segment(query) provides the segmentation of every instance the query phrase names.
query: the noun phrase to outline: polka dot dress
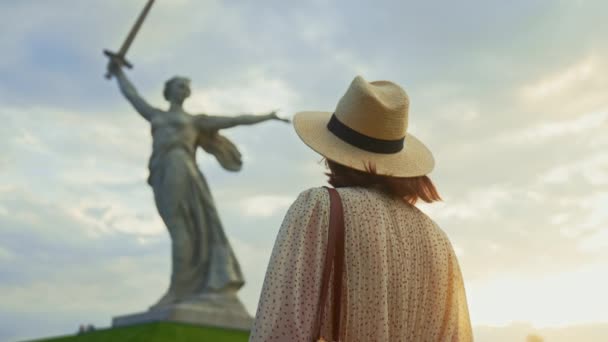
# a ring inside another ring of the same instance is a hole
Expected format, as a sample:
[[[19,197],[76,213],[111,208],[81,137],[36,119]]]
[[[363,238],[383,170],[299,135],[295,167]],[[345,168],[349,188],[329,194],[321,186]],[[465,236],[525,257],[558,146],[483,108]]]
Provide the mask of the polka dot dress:
[[[414,207],[374,189],[354,188],[340,188],[339,192],[343,202],[345,225],[345,272],[342,307],[341,341],[403,341],[422,342],[451,341],[468,342],[473,340],[463,281],[456,257],[447,236],[431,219]],[[313,340],[313,326],[319,299],[329,220],[329,195],[325,188],[315,188],[303,192],[289,209],[277,237],[266,274],[250,341],[296,341],[309,342]],[[325,320],[322,327],[325,336],[330,336],[331,322]]]

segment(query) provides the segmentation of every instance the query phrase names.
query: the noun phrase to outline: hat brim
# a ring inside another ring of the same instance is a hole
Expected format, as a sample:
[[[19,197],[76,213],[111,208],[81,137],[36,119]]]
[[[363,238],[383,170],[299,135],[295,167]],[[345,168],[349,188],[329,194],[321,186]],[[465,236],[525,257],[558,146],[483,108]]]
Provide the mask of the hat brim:
[[[296,113],[293,119],[294,128],[301,140],[312,149],[326,158],[339,164],[347,166],[357,170],[365,171],[370,163],[374,165],[378,174],[396,177],[413,177],[425,175],[431,172],[434,167],[434,158],[429,149],[419,140],[411,134],[406,135],[403,151],[391,154],[369,152],[354,146],[340,139],[327,129],[327,125],[333,113],[329,112],[318,112],[308,111]]]

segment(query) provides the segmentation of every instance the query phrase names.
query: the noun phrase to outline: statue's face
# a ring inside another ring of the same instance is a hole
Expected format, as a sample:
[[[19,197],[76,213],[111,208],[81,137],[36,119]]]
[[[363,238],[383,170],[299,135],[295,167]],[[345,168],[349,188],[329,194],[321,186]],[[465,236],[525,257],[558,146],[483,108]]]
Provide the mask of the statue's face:
[[[170,87],[170,95],[172,99],[178,102],[182,102],[191,95],[190,85],[190,81],[187,79],[178,79],[177,81],[173,82]]]

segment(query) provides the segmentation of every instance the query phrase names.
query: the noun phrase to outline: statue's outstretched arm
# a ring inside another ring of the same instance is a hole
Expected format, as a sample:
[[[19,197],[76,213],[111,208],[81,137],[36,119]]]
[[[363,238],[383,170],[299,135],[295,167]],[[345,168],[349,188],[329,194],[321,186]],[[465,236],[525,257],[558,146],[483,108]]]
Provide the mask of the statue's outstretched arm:
[[[267,114],[259,115],[246,114],[234,116],[224,116],[200,115],[195,116],[198,125],[202,128],[213,130],[217,130],[229,128],[242,125],[251,125],[270,120],[277,120],[287,122],[289,122],[289,120],[278,117],[275,111]]]
[[[119,87],[122,93],[140,115],[149,121],[160,111],[153,107],[146,102],[139,94],[136,89],[123,72],[119,67],[114,70],[112,70],[112,74],[114,75],[118,82]]]

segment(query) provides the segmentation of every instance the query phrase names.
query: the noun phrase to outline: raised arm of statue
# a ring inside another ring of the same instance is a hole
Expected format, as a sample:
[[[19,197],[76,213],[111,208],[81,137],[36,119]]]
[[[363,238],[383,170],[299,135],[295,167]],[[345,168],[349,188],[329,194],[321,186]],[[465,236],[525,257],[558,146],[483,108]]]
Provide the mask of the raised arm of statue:
[[[276,110],[264,115],[258,115],[246,114],[234,116],[217,116],[201,114],[194,116],[198,126],[202,128],[212,130],[217,130],[229,128],[242,125],[251,125],[270,120],[277,120],[285,122],[289,122],[289,120],[277,116]]]
[[[127,77],[119,66],[115,65],[111,62],[108,68],[111,74],[117,79],[119,87],[121,92],[124,96],[132,105],[139,114],[147,120],[150,121],[153,117],[159,113],[159,109],[156,108],[148,104],[139,94],[136,89]]]

